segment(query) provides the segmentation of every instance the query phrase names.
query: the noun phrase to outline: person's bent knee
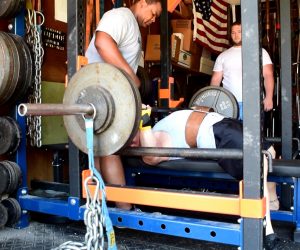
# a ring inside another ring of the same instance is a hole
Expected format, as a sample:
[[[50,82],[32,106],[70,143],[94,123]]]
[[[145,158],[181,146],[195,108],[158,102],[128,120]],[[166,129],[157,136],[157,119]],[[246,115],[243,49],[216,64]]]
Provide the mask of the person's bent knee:
[[[276,152],[273,146],[271,146],[266,150],[272,155],[272,159],[275,159],[276,155]]]

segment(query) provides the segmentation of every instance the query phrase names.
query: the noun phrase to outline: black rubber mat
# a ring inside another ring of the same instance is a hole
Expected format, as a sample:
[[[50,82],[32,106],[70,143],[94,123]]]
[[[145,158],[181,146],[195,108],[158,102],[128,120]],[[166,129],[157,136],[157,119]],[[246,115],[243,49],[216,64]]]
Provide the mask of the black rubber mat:
[[[82,222],[73,222],[61,224],[46,224],[34,221],[30,223],[29,227],[22,229],[4,228],[0,229],[0,250],[26,250],[45,250],[52,249],[67,241],[74,241],[81,242],[84,240],[85,228]],[[115,228],[117,245],[119,250],[184,250],[188,249],[201,250],[215,250],[220,249],[229,250],[237,249],[237,247],[183,238],[163,235],[126,229],[121,229]],[[290,238],[292,234],[291,228],[284,225],[276,226],[276,231],[284,238]],[[295,250],[300,249],[300,244],[297,244]]]

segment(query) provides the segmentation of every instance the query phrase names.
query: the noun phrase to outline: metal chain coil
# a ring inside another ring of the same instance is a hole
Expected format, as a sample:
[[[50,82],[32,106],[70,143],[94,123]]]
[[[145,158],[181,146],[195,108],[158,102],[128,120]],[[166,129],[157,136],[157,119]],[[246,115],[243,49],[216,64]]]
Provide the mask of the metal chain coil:
[[[104,250],[104,232],[103,228],[106,227],[106,229],[113,237],[108,240],[112,244],[108,244],[108,249],[113,250],[117,250],[117,247],[115,245],[115,240],[111,222],[108,213],[105,201],[106,197],[105,188],[104,183],[100,175],[95,168],[94,164],[93,145],[93,119],[88,119],[84,118],[85,120],[86,133],[87,139],[88,157],[90,173],[90,176],[84,180],[84,187],[86,191],[86,206],[84,214],[84,222],[86,229],[85,239],[84,243],[79,243],[71,241],[63,243],[63,244],[53,250],[75,249],[76,250],[82,249],[95,250]],[[92,194],[89,188],[89,184],[93,183],[95,187],[94,193]],[[101,190],[102,202],[99,196]]]
[[[42,46],[41,37],[41,27],[44,22],[44,17],[42,13],[34,10],[27,9],[26,28],[27,32],[26,33],[26,40],[30,47],[32,51],[34,58],[34,82],[32,94],[29,97],[29,103],[41,103],[41,68],[44,54],[44,50]],[[35,146],[40,147],[42,146],[41,129],[41,116],[28,116],[27,121],[28,133],[30,138],[30,142],[31,146]],[[42,17],[41,23],[37,23],[37,17],[38,15]]]

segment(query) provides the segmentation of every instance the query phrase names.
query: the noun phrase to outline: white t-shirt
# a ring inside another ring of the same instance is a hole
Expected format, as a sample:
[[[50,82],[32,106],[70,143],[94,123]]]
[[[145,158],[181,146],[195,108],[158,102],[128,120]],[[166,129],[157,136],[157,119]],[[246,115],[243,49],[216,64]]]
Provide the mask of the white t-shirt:
[[[185,129],[187,121],[189,117],[192,112],[196,112],[198,111],[186,110],[179,110],[181,111],[176,111],[162,119],[153,126],[153,131],[164,131],[168,133],[172,141],[172,146],[176,148],[189,148],[189,146],[186,142],[185,135]],[[211,112],[206,115],[201,124],[198,131],[197,138],[197,148],[216,148],[213,127],[214,124],[224,119],[224,116],[214,112]]]
[[[228,89],[236,98],[238,102],[242,102],[242,47],[232,47],[227,50],[223,52],[217,57],[213,70],[217,72],[223,71],[223,78],[222,82],[224,88]],[[272,64],[271,58],[265,49],[262,49],[262,62],[263,66],[268,64]]]
[[[139,27],[136,19],[131,10],[127,8],[121,7],[106,12],[101,19],[97,27],[96,31],[102,31],[110,35],[116,43],[120,51],[124,58],[136,73],[138,66],[141,54],[141,35]],[[99,62],[103,62],[103,60],[100,56],[95,47],[95,33],[85,54],[88,59],[88,63]]]

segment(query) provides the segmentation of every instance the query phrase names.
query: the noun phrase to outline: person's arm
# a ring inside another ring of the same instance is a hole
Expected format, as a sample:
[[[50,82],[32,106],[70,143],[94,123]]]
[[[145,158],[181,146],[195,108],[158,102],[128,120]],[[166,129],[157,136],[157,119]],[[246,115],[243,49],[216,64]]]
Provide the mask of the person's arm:
[[[130,66],[124,58],[119,50],[117,45],[116,43],[110,35],[106,33],[101,31],[97,31],[96,34],[95,42],[95,46],[102,59],[106,62],[115,66],[123,70],[133,79],[135,83],[138,88],[140,87],[140,81]]]
[[[150,124],[151,108],[150,106],[142,104],[143,109],[142,110],[142,114],[140,123],[139,128],[139,143],[141,147],[152,147],[156,148],[159,147],[168,146],[168,138],[164,138],[167,136],[164,132],[157,131],[153,131]],[[156,165],[163,161],[165,161],[169,160],[169,157],[146,156],[142,156],[142,160],[147,164],[152,165]]]
[[[140,141],[141,147],[153,147],[155,148],[164,146],[159,142],[164,139],[163,132],[153,132],[151,128],[150,129],[142,130],[140,130]],[[160,163],[161,162],[170,160],[169,159],[169,157],[148,156],[147,156],[142,156],[142,160],[147,164],[152,165],[156,165]]]
[[[213,71],[213,72],[210,84],[212,86],[220,86],[221,83],[223,78],[223,71]]]
[[[274,85],[273,66],[272,64],[267,64],[263,66],[264,87],[265,89],[265,97],[263,101],[265,111],[269,111],[273,109],[273,101]]]

